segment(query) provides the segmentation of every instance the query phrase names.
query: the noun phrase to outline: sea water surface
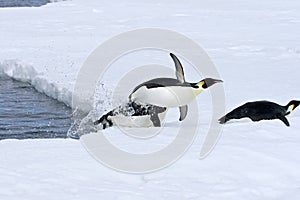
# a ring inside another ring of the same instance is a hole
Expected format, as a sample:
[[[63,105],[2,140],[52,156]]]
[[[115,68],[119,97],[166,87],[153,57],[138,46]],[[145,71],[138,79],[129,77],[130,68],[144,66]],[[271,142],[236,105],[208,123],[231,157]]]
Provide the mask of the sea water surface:
[[[9,139],[13,138],[18,139],[41,138],[67,138],[67,132],[71,124],[71,109],[64,104],[45,95],[37,91],[28,83],[17,81],[7,77],[0,76],[0,139]]]
[[[0,7],[38,7],[44,5],[48,3],[50,3],[50,1],[48,0],[0,0]]]

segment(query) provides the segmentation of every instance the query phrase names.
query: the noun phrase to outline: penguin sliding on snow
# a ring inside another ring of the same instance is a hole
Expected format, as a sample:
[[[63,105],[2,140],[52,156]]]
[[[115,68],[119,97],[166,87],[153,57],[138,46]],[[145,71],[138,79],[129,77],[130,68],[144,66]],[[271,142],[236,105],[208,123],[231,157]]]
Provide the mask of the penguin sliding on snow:
[[[220,80],[209,78],[204,79],[199,82],[195,83],[190,83],[185,81],[184,73],[183,68],[178,58],[174,54],[170,53],[170,55],[173,60],[175,64],[176,71],[176,75],[177,79],[171,78],[158,78],[147,81],[137,86],[132,92],[129,97],[130,101],[135,102],[141,104],[148,104],[157,106],[162,107],[179,107],[180,113],[180,121],[184,120],[187,114],[188,108],[188,104],[199,94],[204,90],[216,83],[222,82],[224,81]]]
[[[253,121],[268,120],[278,119],[282,121],[286,126],[290,126],[290,125],[286,117],[288,115],[297,107],[299,106],[300,102],[300,101],[292,100],[286,106],[282,106],[272,102],[267,101],[263,101],[249,102],[235,109],[227,114],[223,117],[219,119],[219,123],[223,124],[232,119],[239,119],[248,117],[249,118]]]
[[[159,107],[151,105],[139,105],[133,102],[129,102],[116,108],[110,111],[102,116],[96,121],[95,120],[94,125],[102,124],[102,128],[105,129],[109,126],[116,124],[120,126],[139,127],[146,127],[153,126],[157,127],[161,126],[161,122],[164,118],[167,110],[167,108]]]

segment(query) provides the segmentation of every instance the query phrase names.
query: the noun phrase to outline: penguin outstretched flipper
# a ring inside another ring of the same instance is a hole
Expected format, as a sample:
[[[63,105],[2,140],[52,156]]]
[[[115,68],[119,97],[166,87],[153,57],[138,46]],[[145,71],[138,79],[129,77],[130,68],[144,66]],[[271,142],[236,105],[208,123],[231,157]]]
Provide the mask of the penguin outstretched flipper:
[[[161,123],[157,113],[154,113],[150,115],[150,119],[152,122],[154,127],[160,127],[161,125]]]
[[[180,116],[179,121],[183,121],[187,115],[188,110],[188,106],[186,105],[184,106],[179,107],[180,112]]]
[[[166,111],[166,108],[154,106],[150,106],[148,109],[148,114],[150,114],[150,119],[153,124],[154,127],[161,127],[161,122],[159,117],[158,114],[163,112]]]
[[[289,127],[290,125],[286,117],[282,115],[277,115],[278,119],[280,119],[285,125]]]
[[[178,58],[172,53],[170,53],[170,55],[173,60],[175,65],[176,73],[177,80],[181,82],[182,83],[186,82],[185,81],[184,73],[182,65]],[[179,121],[183,121],[185,118],[187,114],[188,110],[188,106],[186,105],[184,106],[179,107],[180,115]]]
[[[182,65],[177,57],[172,53],[170,53],[170,55],[174,62],[176,71],[176,76],[178,80],[182,83],[186,82],[185,81],[184,73]]]

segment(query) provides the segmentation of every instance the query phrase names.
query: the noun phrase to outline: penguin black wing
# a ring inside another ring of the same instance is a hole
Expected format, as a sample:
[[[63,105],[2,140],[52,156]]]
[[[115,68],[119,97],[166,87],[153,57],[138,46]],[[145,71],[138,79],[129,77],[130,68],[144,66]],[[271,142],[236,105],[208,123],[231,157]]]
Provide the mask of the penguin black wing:
[[[289,127],[290,125],[286,117],[282,115],[278,115],[278,117],[277,115],[278,119],[280,119],[285,125]]]
[[[178,58],[172,53],[170,53],[170,55],[174,62],[176,70],[176,76],[178,80],[182,83],[186,82],[185,81],[184,73],[182,65]]]
[[[170,55],[174,62],[176,70],[176,76],[178,81],[182,83],[185,83],[185,80],[183,68],[181,63],[177,57],[172,53],[170,53]],[[188,110],[188,106],[186,105],[184,106],[179,107],[180,116],[179,121],[180,121],[184,120],[187,115]]]
[[[188,110],[188,106],[187,105],[179,107],[180,115],[179,121],[183,121],[187,115]]]

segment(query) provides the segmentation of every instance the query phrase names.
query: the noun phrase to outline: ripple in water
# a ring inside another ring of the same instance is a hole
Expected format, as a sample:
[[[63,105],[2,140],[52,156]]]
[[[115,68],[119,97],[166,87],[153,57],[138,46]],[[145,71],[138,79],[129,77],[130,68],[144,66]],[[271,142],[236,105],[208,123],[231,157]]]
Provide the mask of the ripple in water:
[[[8,139],[13,138],[18,139],[41,138],[67,138],[67,132],[71,124],[71,109],[64,104],[36,91],[30,84],[16,81],[6,77],[0,77],[0,139]]]

